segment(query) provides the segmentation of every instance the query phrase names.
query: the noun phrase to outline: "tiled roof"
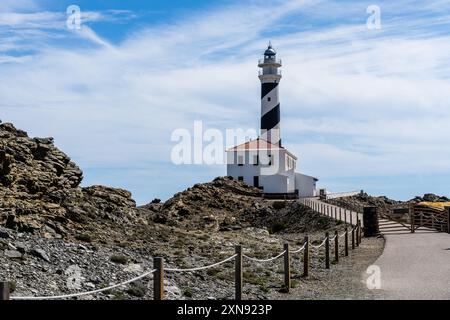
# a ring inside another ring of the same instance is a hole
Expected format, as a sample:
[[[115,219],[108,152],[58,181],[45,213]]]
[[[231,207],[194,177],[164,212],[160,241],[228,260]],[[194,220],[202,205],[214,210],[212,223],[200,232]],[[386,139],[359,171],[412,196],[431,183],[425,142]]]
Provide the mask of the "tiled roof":
[[[262,139],[258,139],[250,141],[249,141],[229,149],[226,151],[236,151],[255,150],[284,150],[284,148],[274,144]]]

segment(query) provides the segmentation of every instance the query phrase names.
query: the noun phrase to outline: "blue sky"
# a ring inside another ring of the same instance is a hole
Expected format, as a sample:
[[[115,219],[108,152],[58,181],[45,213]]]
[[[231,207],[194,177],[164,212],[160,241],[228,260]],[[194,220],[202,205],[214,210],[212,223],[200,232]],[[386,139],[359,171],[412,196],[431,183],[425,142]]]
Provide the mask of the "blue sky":
[[[450,160],[450,33],[450,1],[332,1],[326,0],[178,1],[99,1],[1,0],[0,5],[0,118],[28,131],[31,136],[54,136],[57,145],[72,157],[82,168],[85,174],[84,185],[103,184],[129,189],[140,204],[158,197],[164,199],[194,183],[206,181],[226,173],[225,166],[173,165],[170,160],[171,134],[177,128],[192,129],[194,120],[202,120],[206,126],[224,130],[228,128],[258,128],[260,107],[257,60],[270,39],[284,63],[281,87],[282,135],[285,146],[299,156],[299,171],[320,177],[320,184],[333,191],[363,190],[404,200],[429,191],[449,196]],[[66,29],[66,7],[77,4],[82,10],[82,29],[77,31]],[[381,30],[367,30],[367,7],[374,4],[381,8]]]

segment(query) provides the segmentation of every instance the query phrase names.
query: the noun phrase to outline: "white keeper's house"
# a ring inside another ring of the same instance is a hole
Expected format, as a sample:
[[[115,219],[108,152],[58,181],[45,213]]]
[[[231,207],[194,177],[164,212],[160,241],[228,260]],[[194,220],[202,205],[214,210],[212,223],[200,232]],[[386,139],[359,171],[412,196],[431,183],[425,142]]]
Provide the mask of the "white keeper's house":
[[[316,183],[318,179],[314,177],[295,172],[298,162],[298,158],[282,146],[280,131],[280,117],[279,84],[282,77],[279,69],[282,65],[281,60],[277,59],[275,51],[270,43],[258,65],[262,69],[259,73],[259,78],[261,82],[261,130],[259,138],[234,147],[227,150],[227,175],[251,185],[262,189],[266,197],[281,198],[311,197],[316,195]]]

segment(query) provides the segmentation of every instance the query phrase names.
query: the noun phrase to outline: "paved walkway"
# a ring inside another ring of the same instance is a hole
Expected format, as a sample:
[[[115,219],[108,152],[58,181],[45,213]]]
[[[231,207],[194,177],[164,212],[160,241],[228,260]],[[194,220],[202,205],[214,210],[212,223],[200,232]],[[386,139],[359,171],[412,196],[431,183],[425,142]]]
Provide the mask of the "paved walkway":
[[[439,233],[429,229],[417,230],[413,234],[404,226],[394,222],[380,219],[380,230],[386,240],[383,254],[373,263],[380,268],[381,276],[381,287],[379,291],[381,299],[392,299],[437,300],[450,299],[450,235],[446,233]],[[308,199],[307,205],[317,208],[319,212],[329,215],[329,211],[335,212],[334,206],[323,203],[316,199]],[[352,222],[355,223],[357,213],[352,213]],[[346,211],[346,221],[350,221],[350,213]],[[366,275],[363,280],[365,282]]]
[[[382,254],[374,264],[380,267],[381,275],[381,289],[387,299],[450,299],[450,235],[445,233],[432,233],[418,230],[413,234],[385,235],[386,242],[385,248]]]

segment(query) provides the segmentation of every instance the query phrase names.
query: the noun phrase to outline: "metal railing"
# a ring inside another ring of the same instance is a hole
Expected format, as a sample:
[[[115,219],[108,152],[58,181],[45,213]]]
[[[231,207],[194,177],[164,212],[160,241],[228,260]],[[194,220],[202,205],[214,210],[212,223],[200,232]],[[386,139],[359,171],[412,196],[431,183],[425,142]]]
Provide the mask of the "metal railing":
[[[321,201],[317,198],[300,198],[299,202],[309,207],[313,210],[319,213],[327,216],[335,220],[350,224],[356,226],[359,224],[362,228],[363,225],[362,220],[362,214],[348,209],[343,208]]]
[[[258,65],[269,64],[273,64],[280,65],[281,67],[282,63],[282,60],[280,59],[267,59],[261,58],[263,59],[259,59],[258,64]]]
[[[259,76],[266,75],[274,75],[281,76],[282,74],[282,70],[278,70],[274,73],[265,73],[264,70],[259,70],[258,74]]]

